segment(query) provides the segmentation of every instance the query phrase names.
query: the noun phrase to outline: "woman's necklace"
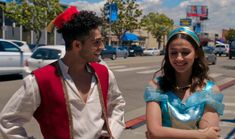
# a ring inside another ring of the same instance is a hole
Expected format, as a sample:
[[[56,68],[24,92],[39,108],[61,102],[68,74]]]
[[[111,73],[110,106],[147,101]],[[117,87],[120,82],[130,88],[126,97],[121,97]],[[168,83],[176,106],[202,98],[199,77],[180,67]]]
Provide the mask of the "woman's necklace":
[[[191,87],[191,84],[187,84],[189,85],[183,86],[181,87],[176,85],[175,88],[177,90],[185,90]]]

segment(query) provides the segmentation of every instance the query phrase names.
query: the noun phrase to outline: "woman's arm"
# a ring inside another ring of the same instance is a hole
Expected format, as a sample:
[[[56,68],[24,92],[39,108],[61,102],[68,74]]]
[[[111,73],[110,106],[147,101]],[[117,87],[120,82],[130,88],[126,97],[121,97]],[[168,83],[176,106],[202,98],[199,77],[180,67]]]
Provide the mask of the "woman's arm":
[[[218,114],[214,109],[207,105],[205,108],[205,110],[201,120],[199,124],[199,128],[202,129],[209,127],[210,127],[214,126],[219,127],[219,123],[220,119]],[[221,93],[220,90],[216,84],[215,87],[214,85],[212,89],[213,91],[213,92],[217,93]]]
[[[212,127],[204,129],[196,130],[191,130],[179,129],[167,127],[163,127],[162,124],[161,109],[159,103],[155,102],[148,102],[147,105],[146,112],[147,124],[148,134],[150,139],[158,139],[165,138],[170,139],[168,138],[181,139],[204,139],[211,138],[215,139],[218,138],[219,134],[218,135],[219,128],[217,127]]]

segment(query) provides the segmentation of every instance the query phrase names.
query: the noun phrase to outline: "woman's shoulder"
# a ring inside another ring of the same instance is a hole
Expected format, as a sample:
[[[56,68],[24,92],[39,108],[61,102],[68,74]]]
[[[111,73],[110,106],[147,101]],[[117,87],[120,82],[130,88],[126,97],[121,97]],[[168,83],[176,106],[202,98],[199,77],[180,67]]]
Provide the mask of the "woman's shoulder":
[[[144,98],[146,102],[153,101],[164,101],[168,99],[166,98],[168,98],[166,94],[165,95],[161,89],[160,90],[160,86],[161,78],[163,77],[156,77],[151,80],[149,82],[145,90],[144,97]]]
[[[159,88],[160,86],[163,82],[163,76],[156,76],[149,82],[151,82],[158,86]]]
[[[210,80],[206,80],[204,81],[205,85],[203,88],[204,91],[211,91],[215,93],[220,93],[220,89],[219,88],[217,84],[216,86],[216,83],[214,81]]]

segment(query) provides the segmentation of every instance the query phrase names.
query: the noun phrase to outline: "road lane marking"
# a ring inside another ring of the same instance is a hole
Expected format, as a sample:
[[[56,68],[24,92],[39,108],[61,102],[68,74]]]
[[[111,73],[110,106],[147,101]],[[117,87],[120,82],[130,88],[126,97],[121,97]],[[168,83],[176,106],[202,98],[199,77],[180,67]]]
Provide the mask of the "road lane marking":
[[[227,122],[225,122],[221,121],[220,124],[220,126],[227,127],[233,127],[234,128],[235,127],[235,123]]]
[[[235,106],[235,103],[224,103],[226,107],[227,106]]]
[[[134,67],[132,68],[119,69],[113,71],[119,72],[132,71],[137,70],[148,69],[150,67]]]
[[[235,115],[235,110],[224,110],[224,116],[226,114],[230,114]]]
[[[145,74],[154,73],[158,70],[145,70],[147,71],[136,72],[139,74]]]
[[[219,77],[220,76],[224,74],[219,73],[210,73],[209,76],[213,78]]]
[[[127,66],[123,65],[119,65],[121,66],[111,66],[108,68],[112,69],[116,69],[125,68]]]

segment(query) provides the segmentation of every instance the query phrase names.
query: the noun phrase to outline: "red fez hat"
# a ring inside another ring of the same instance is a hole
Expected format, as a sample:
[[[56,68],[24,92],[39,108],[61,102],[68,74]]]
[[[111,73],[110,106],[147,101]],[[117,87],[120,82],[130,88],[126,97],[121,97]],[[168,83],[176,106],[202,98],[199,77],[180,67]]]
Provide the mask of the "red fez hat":
[[[63,24],[64,24],[69,21],[71,20],[73,14],[78,13],[78,14],[80,13],[75,6],[71,6],[71,7],[67,9],[55,18],[54,23],[54,24],[58,30],[59,29],[62,28]]]
[[[75,6],[72,6],[70,7],[60,14],[54,19],[52,20],[50,24],[49,24],[47,28],[48,32],[51,32],[54,25],[57,29],[61,29],[66,22],[70,21],[72,17],[75,13],[79,14],[80,13]]]

